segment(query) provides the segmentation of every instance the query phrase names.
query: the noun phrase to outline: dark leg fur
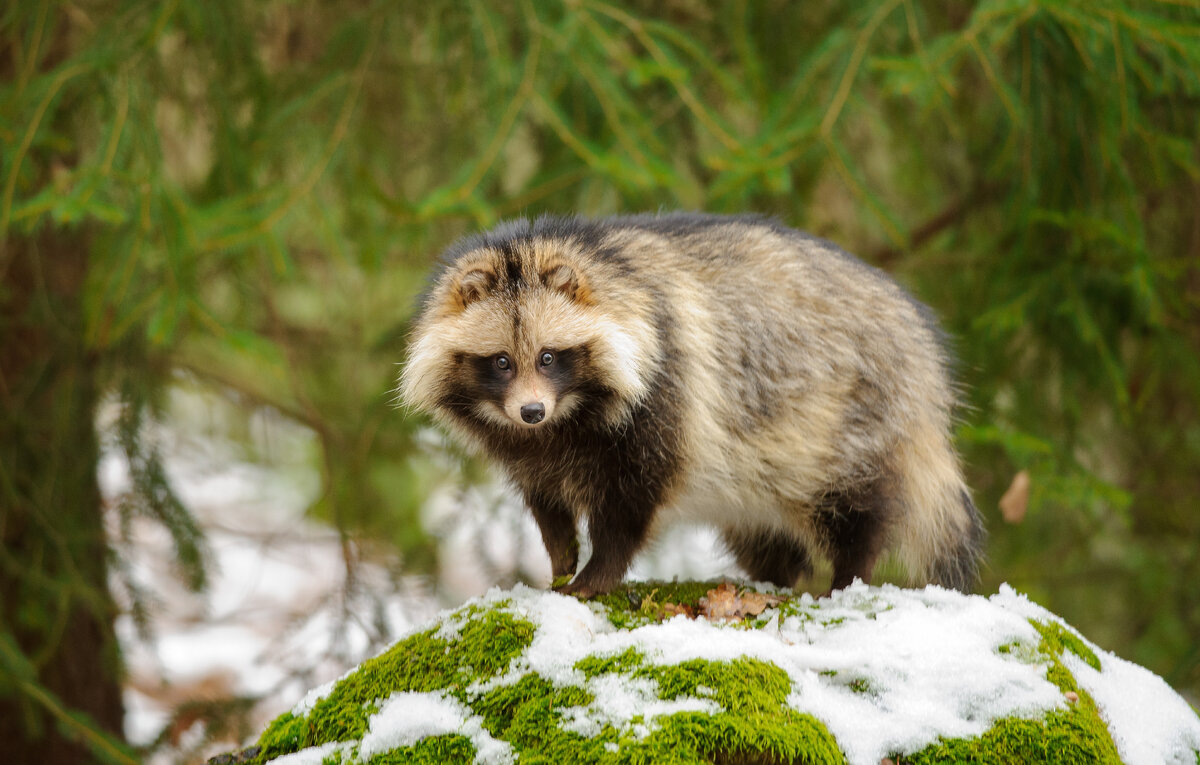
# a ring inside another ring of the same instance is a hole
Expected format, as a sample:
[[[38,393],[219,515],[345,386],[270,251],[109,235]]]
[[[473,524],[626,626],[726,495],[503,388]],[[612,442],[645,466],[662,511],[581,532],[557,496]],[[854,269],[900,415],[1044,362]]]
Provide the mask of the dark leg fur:
[[[576,570],[579,549],[575,521],[569,509],[564,504],[557,500],[537,492],[527,492],[526,501],[538,526],[552,565],[552,574],[554,578],[573,575]]]
[[[962,504],[969,521],[967,533],[956,546],[934,564],[930,572],[931,581],[944,587],[950,588],[969,594],[978,580],[977,568],[986,535],[979,513],[968,493],[963,491],[961,495]]]
[[[796,541],[784,535],[770,531],[749,531],[726,528],[722,536],[738,564],[752,580],[769,582],[781,587],[792,587],[800,577],[811,573],[811,565],[807,551]]]
[[[571,583],[559,589],[563,593],[586,597],[607,592],[620,583],[634,556],[645,541],[657,503],[643,496],[613,496],[603,498],[589,519],[589,533],[592,549],[591,558]]]
[[[832,560],[833,572],[831,590],[840,590],[850,585],[856,577],[869,584],[876,560],[884,547],[888,522],[895,513],[894,497],[889,493],[890,483],[882,479],[876,479],[851,489],[827,495],[819,508],[818,519],[825,533]]]

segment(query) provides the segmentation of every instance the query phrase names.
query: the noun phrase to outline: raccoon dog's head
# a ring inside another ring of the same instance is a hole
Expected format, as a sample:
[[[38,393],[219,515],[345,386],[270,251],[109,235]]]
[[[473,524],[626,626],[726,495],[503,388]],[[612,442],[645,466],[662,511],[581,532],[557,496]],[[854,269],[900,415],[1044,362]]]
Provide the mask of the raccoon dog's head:
[[[576,240],[536,236],[525,227],[521,236],[485,236],[453,251],[427,297],[412,334],[408,359],[401,377],[401,394],[406,403],[467,431],[502,429],[517,435],[533,435],[579,416],[597,416],[611,425],[620,422],[624,412],[646,392],[648,374],[658,354],[653,328],[648,320],[648,306],[625,285],[613,264],[599,260]]]

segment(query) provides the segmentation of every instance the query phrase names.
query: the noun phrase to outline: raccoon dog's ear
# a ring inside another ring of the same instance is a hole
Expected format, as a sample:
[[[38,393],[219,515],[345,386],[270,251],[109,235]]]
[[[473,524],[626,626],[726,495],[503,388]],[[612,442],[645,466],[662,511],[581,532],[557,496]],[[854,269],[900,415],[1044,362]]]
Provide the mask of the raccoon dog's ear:
[[[456,286],[455,291],[458,301],[463,308],[487,296],[493,285],[495,277],[492,272],[482,269],[474,269],[469,271],[460,278]]]
[[[588,302],[589,294],[574,268],[566,264],[560,264],[541,272],[541,278],[544,285],[551,289],[562,293],[571,299],[580,302]]]

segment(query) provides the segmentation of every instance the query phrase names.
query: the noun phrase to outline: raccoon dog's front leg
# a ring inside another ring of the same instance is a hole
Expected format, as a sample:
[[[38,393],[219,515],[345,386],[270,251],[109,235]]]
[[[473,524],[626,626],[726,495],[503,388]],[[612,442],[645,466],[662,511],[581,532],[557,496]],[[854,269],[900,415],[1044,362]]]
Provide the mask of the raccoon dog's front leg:
[[[561,501],[543,493],[535,491],[527,491],[525,496],[527,504],[538,526],[552,566],[552,575],[555,580],[575,574],[579,548],[575,520],[569,508]]]
[[[604,492],[604,496],[590,516],[588,527],[592,550],[591,558],[571,583],[558,589],[562,593],[585,597],[607,592],[621,582],[635,554],[645,540],[656,505],[655,499],[643,493],[640,497],[617,491]]]

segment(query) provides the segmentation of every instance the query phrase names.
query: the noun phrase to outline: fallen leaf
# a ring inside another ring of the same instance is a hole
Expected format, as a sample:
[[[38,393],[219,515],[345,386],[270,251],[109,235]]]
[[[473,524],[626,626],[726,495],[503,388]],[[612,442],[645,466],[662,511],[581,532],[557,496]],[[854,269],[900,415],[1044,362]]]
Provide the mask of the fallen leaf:
[[[777,605],[785,600],[783,597],[754,591],[744,590],[739,594],[736,587],[732,583],[726,582],[708,592],[699,602],[702,614],[710,620],[741,619],[748,615],[759,615],[768,607]]]
[[[766,593],[751,591],[747,591],[742,593],[740,597],[745,614],[757,616],[763,612],[766,608],[778,605],[786,600],[783,597]]]
[[[1012,524],[1019,524],[1023,519],[1026,513],[1028,505],[1031,479],[1027,470],[1021,470],[1014,477],[1009,487],[999,501],[999,505],[1005,522]]]
[[[710,591],[698,601],[704,616],[711,620],[728,619],[735,618],[739,612],[740,604],[735,587],[730,582],[725,582]]]

